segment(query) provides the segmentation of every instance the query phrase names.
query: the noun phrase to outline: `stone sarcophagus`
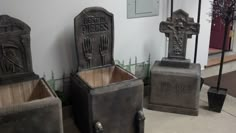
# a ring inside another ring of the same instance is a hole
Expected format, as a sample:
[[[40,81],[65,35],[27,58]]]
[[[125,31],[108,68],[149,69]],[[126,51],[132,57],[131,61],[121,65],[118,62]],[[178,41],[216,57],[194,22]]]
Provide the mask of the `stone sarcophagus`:
[[[114,64],[113,56],[114,38],[114,28],[113,15],[104,9],[99,7],[92,7],[84,9],[75,19],[75,35],[78,60],[78,72],[72,75],[72,86],[71,90],[72,98],[72,105],[75,117],[75,121],[82,133],[135,133],[143,133],[144,131],[143,97],[143,82],[130,73],[118,66]]]
[[[169,37],[169,41],[168,58],[164,58],[160,61],[156,61],[151,70],[151,87],[149,99],[149,103],[148,108],[160,111],[163,111],[177,113],[192,115],[198,115],[199,101],[200,86],[201,82],[200,75],[200,65],[196,64],[190,63],[190,60],[185,59],[186,51],[187,38],[191,38],[193,34],[199,34],[199,24],[193,22],[193,18],[189,18],[188,14],[182,10],[178,10],[173,13],[173,18],[168,18],[166,22],[161,22],[160,27],[160,31],[166,34],[167,37]]]
[[[5,133],[63,133],[61,103],[59,99],[54,92],[47,84],[43,79],[39,79],[39,77],[33,72],[32,67],[30,47],[30,27],[21,21],[6,15],[2,15],[0,18],[0,85],[0,132]]]

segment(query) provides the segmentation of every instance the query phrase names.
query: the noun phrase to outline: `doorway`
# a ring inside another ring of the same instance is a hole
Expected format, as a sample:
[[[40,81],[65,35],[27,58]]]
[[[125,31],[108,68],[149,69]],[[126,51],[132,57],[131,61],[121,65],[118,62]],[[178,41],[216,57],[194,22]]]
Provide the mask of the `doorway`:
[[[216,17],[216,16],[214,13],[213,15],[215,19],[212,19],[211,32],[210,38],[209,53],[213,52],[213,53],[218,51],[222,51],[221,50],[223,46],[223,42],[225,29],[224,30],[225,26],[224,23],[223,23],[221,18],[220,17]],[[226,45],[225,50],[227,51],[231,51],[232,49],[231,43],[232,37],[231,39],[232,35],[231,32],[233,28],[233,24],[231,23],[228,29],[227,29],[229,34],[227,36]],[[218,0],[213,0],[216,1]],[[215,8],[214,6],[213,9]]]
[[[224,30],[225,26],[220,18],[214,18],[216,19],[212,20],[211,30],[210,43],[210,50],[217,51],[218,49],[220,52],[223,46]],[[232,50],[231,43],[232,38],[231,36],[231,32],[233,28],[233,26],[231,23],[228,29],[228,33],[229,33],[227,36],[226,45],[225,50],[228,51]]]
[[[207,68],[209,66],[217,65],[220,63],[221,55],[223,44],[224,38],[225,26],[220,17],[216,17],[213,13],[214,19],[212,19],[211,28],[210,41],[209,48],[209,52]],[[233,34],[235,30],[234,27],[235,24],[231,23],[228,29],[228,34],[226,40],[225,49],[226,53],[225,54],[224,63],[236,60],[236,53],[235,51],[236,47],[235,38]],[[213,0],[215,1],[217,0]]]

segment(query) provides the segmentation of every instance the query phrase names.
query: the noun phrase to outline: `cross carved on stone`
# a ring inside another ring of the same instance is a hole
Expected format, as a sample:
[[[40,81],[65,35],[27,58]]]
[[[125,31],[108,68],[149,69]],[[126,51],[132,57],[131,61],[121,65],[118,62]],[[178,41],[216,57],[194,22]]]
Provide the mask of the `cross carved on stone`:
[[[184,11],[180,9],[176,11],[173,14],[172,18],[168,18],[167,21],[161,22],[160,25],[160,32],[165,33],[166,37],[169,37],[169,41],[168,58],[173,59],[185,59],[186,53],[186,51],[187,39],[192,37],[192,35],[197,35],[199,32],[200,25],[198,23],[194,23],[194,19],[189,17],[189,15]]]

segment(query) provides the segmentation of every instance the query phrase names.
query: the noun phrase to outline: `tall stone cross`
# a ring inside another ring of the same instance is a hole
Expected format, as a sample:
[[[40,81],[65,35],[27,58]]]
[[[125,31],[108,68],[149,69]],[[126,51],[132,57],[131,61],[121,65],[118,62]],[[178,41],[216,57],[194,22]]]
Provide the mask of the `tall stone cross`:
[[[160,32],[165,33],[166,37],[169,37],[169,41],[168,56],[169,59],[185,59],[186,53],[186,51],[187,39],[192,37],[192,35],[197,35],[199,32],[200,25],[198,23],[194,23],[194,19],[189,17],[189,15],[184,11],[180,9],[176,11],[173,14],[172,18],[168,18],[167,21],[161,22],[160,27]]]

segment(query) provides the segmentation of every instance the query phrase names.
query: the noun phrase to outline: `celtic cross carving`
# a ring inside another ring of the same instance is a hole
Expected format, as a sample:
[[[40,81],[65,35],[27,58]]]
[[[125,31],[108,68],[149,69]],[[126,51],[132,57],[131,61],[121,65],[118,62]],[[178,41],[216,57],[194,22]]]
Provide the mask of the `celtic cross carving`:
[[[181,59],[185,59],[186,53],[186,51],[187,39],[192,37],[192,35],[195,35],[199,33],[199,29],[200,25],[198,23],[194,23],[194,19],[193,18],[189,18],[189,15],[184,11],[180,9],[174,12],[172,18],[168,18],[167,21],[161,22],[160,27],[160,32],[165,33],[166,37],[169,37],[169,41],[168,58]]]

